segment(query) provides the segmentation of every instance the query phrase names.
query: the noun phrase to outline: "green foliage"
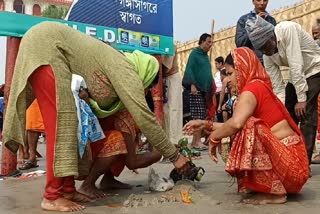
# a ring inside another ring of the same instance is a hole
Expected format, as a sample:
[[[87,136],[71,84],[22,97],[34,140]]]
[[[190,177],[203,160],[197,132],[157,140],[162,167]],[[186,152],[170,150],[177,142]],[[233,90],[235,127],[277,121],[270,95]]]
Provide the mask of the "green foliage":
[[[45,17],[59,19],[64,19],[67,14],[67,13],[69,9],[69,7],[67,6],[59,6],[51,5],[43,11],[42,16]]]

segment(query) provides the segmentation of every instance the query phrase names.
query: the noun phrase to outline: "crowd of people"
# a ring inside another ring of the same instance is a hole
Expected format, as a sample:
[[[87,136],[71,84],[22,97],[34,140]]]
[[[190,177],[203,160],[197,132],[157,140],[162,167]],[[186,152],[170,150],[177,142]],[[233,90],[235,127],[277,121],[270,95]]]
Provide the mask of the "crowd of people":
[[[160,62],[153,56],[136,50],[130,53],[118,51],[111,46],[62,24],[45,22],[32,27],[21,40],[7,106],[3,132],[5,146],[13,152],[19,151],[19,169],[24,170],[37,167],[37,143],[39,136],[46,133],[46,161],[47,179],[41,207],[45,210],[60,211],[78,211],[86,208],[79,202],[88,202],[106,197],[105,190],[112,188],[130,188],[129,184],[122,183],[116,179],[125,167],[132,170],[147,167],[159,161],[162,157],[171,162],[180,174],[188,175],[190,171],[189,159],[174,146],[184,134],[192,136],[191,149],[209,151],[209,155],[214,162],[218,161],[217,148],[227,143],[223,159],[226,163],[226,171],[238,180],[238,191],[242,193],[256,193],[242,202],[251,204],[286,203],[288,194],[298,193],[311,175],[311,163],[320,163],[320,155],[316,150],[315,143],[318,124],[320,81],[320,21],[315,22],[311,36],[297,23],[290,21],[277,22],[266,10],[268,0],[253,0],[254,9],[239,18],[235,38],[236,48],[227,55],[214,58],[217,72],[213,75],[211,62],[208,55],[213,43],[212,35],[205,33],[200,36],[198,46],[191,51],[182,79],[179,72],[176,47],[174,56],[162,56]],[[151,89],[159,80],[159,69],[162,70],[164,81],[164,99],[165,129],[156,120],[148,95]],[[146,153],[136,153],[142,132],[153,147]],[[79,75],[82,83],[73,92],[70,87]],[[283,66],[288,67],[289,75],[287,83],[281,70]],[[75,180],[83,180],[80,189],[75,189]],[[101,175],[100,185],[95,184]],[[32,100],[30,94],[37,98]]]
[[[290,21],[277,22],[266,10],[268,0],[253,0],[254,9],[241,17],[238,21],[236,30],[235,41],[237,47],[227,56],[224,64],[223,56],[215,59],[217,72],[213,79],[217,110],[215,119],[204,116],[200,117],[192,112],[206,107],[206,111],[210,112],[210,105],[206,106],[197,102],[192,103],[195,89],[198,94],[206,92],[197,85],[207,85],[208,81],[201,83],[193,84],[202,80],[196,76],[205,70],[194,69],[190,76],[198,79],[189,82],[184,90],[191,90],[185,104],[190,100],[191,119],[183,128],[185,133],[194,137],[199,133],[209,136],[209,154],[213,161],[217,162],[216,149],[222,145],[225,138],[230,139],[230,146],[226,160],[226,171],[232,176],[236,177],[238,182],[238,191],[244,193],[252,192],[257,193],[243,202],[252,204],[285,203],[287,193],[298,193],[312,173],[309,164],[318,163],[320,157],[315,145],[319,113],[318,109],[320,86],[320,54],[319,39],[319,20],[314,24],[312,35],[308,33],[297,23]],[[280,67],[287,67],[289,71],[287,83],[284,79],[285,75]],[[188,61],[186,71],[190,70],[191,53]],[[203,56],[198,62],[207,60],[207,56]],[[184,79],[186,83],[188,79],[185,74]],[[207,102],[213,100],[208,97]]]

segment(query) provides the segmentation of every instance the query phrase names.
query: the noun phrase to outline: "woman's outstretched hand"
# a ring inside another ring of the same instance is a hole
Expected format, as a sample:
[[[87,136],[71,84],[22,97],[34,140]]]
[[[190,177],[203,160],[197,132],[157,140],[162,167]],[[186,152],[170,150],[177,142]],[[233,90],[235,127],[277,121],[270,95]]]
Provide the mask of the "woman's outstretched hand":
[[[218,147],[218,150],[221,144],[220,143],[218,144],[214,144],[210,142],[209,143],[209,148],[208,152],[211,159],[216,163],[218,163],[217,150]]]
[[[192,120],[188,122],[183,128],[183,130],[184,134],[188,135],[192,135],[197,132],[201,132],[202,130],[206,129],[207,123],[207,121],[205,120]]]
[[[218,163],[217,150],[217,148],[220,154],[221,154],[221,141],[219,140],[220,141],[213,140],[213,133],[211,133],[211,135],[209,137],[209,150],[208,152],[211,159],[216,163]]]

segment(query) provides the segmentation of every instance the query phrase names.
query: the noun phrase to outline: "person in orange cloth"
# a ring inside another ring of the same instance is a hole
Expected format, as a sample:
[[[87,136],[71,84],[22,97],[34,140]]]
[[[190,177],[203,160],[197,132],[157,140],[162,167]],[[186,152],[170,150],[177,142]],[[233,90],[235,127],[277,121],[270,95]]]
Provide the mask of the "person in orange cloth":
[[[103,139],[89,144],[91,145],[86,147],[87,151],[87,165],[89,170],[87,170],[88,174],[84,176],[84,181],[78,191],[96,199],[106,197],[104,191],[110,189],[128,189],[132,187],[128,184],[123,183],[113,178],[119,176],[123,170],[125,166],[131,170],[147,167],[160,160],[161,155],[155,148],[153,151],[140,154],[136,154],[136,148],[140,131],[137,127],[130,113],[126,110],[122,110],[112,116],[102,119],[99,121],[106,137]],[[98,187],[95,184],[98,179],[102,174],[103,176]]]
[[[37,145],[39,137],[44,131],[45,129],[42,116],[39,107],[37,99],[35,99],[32,103],[27,110],[26,115],[26,143],[24,146],[23,151],[23,155],[24,159],[28,159],[18,168],[21,170],[25,170],[38,167],[37,160],[37,154],[39,154],[37,151]]]
[[[43,22],[30,28],[21,40],[17,57],[4,124],[4,145],[12,152],[17,152],[19,144],[24,141],[26,108],[29,98],[28,94],[34,94],[38,101],[43,118],[47,142],[46,147],[47,151],[46,158],[46,178],[45,193],[41,202],[42,210],[63,212],[80,211],[86,207],[78,202],[90,202],[91,198],[76,191],[74,177],[79,175],[79,146],[80,142],[78,136],[79,122],[74,93],[71,89],[72,78],[73,74],[81,76],[84,80],[90,93],[90,106],[94,114],[99,118],[105,118],[124,108],[128,110],[139,128],[146,136],[151,144],[165,157],[169,159],[181,174],[188,174],[190,167],[187,157],[181,154],[169,140],[153,114],[148,108],[143,91],[150,85],[157,75],[159,70],[159,64],[155,57],[138,51],[131,53],[121,53],[98,40],[62,24],[50,22]]]

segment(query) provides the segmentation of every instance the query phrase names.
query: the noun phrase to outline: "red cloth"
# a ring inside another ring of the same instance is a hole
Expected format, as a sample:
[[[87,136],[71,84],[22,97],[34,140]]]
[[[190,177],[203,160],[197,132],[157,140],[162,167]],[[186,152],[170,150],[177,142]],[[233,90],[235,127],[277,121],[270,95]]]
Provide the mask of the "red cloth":
[[[112,174],[117,177],[120,175],[123,170],[125,166],[125,155],[128,153],[125,141],[121,132],[116,130],[112,130],[110,131],[104,131],[106,138],[90,144],[92,153],[93,161],[94,161],[98,158],[107,158],[113,156],[118,156],[119,158],[113,164],[112,162],[111,170]]]
[[[132,138],[132,142],[135,142],[136,137],[138,130],[136,125],[130,113],[126,109],[118,112],[114,115],[107,117],[108,118],[99,119],[100,124],[105,133],[106,138],[99,141],[91,144],[91,146],[93,153],[93,158],[102,157],[109,157],[115,155],[120,155],[119,159],[111,165],[111,171],[114,176],[119,176],[123,170],[125,166],[125,154],[127,154],[127,149],[125,141],[123,137],[122,133],[130,134]]]
[[[54,155],[54,151],[56,139],[57,114],[56,103],[56,93],[55,78],[51,66],[41,66],[30,75],[29,81],[32,87],[38,102],[43,119],[45,130],[47,142],[46,147],[46,165],[47,171],[46,173],[47,177],[45,190],[44,197],[49,200],[55,200],[61,197],[61,192],[70,193],[75,192],[75,182],[73,176],[65,177],[55,177],[53,171]]]
[[[214,79],[212,82],[213,91],[212,94],[213,94],[212,99],[209,99],[207,104],[208,108],[207,113],[208,119],[214,119],[216,111],[217,106],[217,102],[215,94],[217,89]]]
[[[285,107],[272,91],[272,84],[269,76],[260,62],[253,51],[247,47],[235,48],[233,52],[233,57],[235,65],[235,69],[237,70],[237,80],[236,87],[238,94],[241,94],[242,90],[248,83],[255,82],[259,82],[263,83],[266,88],[270,91],[270,94],[273,98],[277,107],[282,113],[284,117],[288,122],[291,127],[302,137],[302,133],[301,131],[293,120],[288,112]],[[272,106],[273,109],[276,106]],[[269,108],[265,110],[270,110]]]
[[[258,97],[257,101],[261,102],[263,96],[258,94],[265,90],[265,98],[271,102],[270,99],[275,101],[273,106],[269,106],[270,103],[263,107],[264,103],[258,103],[256,112],[257,116],[261,116],[261,118],[250,117],[243,128],[235,135],[229,157],[226,167],[226,171],[231,175],[237,177],[239,190],[249,189],[257,192],[261,192],[282,195],[289,193],[298,193],[307,180],[309,175],[309,168],[308,161],[304,139],[300,130],[292,119],[284,106],[272,91],[271,82],[269,77],[256,56],[253,51],[247,48],[236,48],[233,53],[233,57],[236,69],[237,81],[236,85],[238,93],[242,92],[247,86]],[[270,127],[266,124],[265,120],[272,124],[277,120],[286,119],[296,133],[281,140],[277,139],[272,133]],[[274,112],[276,119],[264,118],[271,113],[275,109],[279,112]]]
[[[242,90],[246,84],[253,81],[254,80],[259,80],[265,83],[268,88],[272,89],[272,84],[268,74],[266,72],[264,68],[257,57],[256,56],[249,48],[244,47],[240,48],[234,49],[233,56],[235,67],[235,68],[238,72],[237,73],[237,84],[236,88],[238,94],[241,94]]]
[[[262,120],[252,117],[251,116],[241,131],[235,136],[226,167],[226,171],[232,176],[237,177],[238,183],[238,192],[244,192],[249,189],[253,191],[280,195],[284,195],[288,193],[298,193],[306,182],[309,177],[309,170],[308,159],[304,142],[303,137],[299,136],[295,133],[285,139],[279,140],[273,135],[270,129]]]
[[[269,127],[271,127],[285,118],[281,111],[279,109],[279,105],[278,107],[277,102],[270,93],[272,93],[266,86],[265,88],[265,84],[259,81],[254,81],[256,82],[251,82],[245,85],[245,86],[242,91],[249,91],[255,95],[257,102],[257,106],[255,111],[253,115],[254,117],[262,119]]]

